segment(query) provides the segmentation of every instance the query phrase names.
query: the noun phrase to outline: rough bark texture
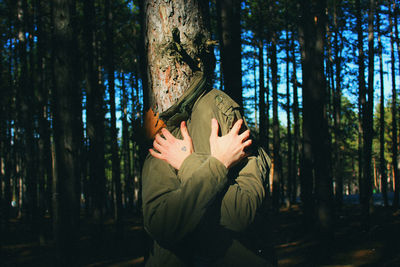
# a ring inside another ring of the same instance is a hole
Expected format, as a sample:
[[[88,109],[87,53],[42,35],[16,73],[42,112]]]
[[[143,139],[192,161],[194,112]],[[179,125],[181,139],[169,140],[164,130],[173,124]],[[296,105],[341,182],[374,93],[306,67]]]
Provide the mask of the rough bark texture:
[[[197,70],[202,70],[209,75],[212,73],[214,65],[209,31],[207,30],[208,22],[208,1],[184,0],[169,1],[157,0],[144,0],[144,14],[146,14],[144,21],[144,35],[145,49],[147,57],[147,72],[149,92],[149,106],[156,112],[162,112],[169,108],[182,94],[188,88],[193,72]]]

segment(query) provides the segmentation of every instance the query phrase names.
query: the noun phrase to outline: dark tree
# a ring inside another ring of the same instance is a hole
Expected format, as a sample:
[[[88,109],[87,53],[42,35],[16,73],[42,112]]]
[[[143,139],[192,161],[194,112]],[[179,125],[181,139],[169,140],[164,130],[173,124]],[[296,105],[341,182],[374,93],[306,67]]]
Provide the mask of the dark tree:
[[[221,66],[224,85],[224,91],[234,99],[239,105],[243,106],[242,91],[241,46],[241,4],[242,0],[222,0],[216,2],[218,17],[218,28],[221,57]]]
[[[329,161],[330,156],[326,104],[326,84],[324,68],[324,57],[325,29],[326,18],[325,15],[326,1],[301,1],[301,7],[303,11],[300,26],[302,57],[303,89],[303,155],[302,177],[304,192],[302,192],[305,204],[305,216],[312,216],[313,204],[311,197],[313,181],[315,178],[315,201],[316,223],[320,239],[322,243],[328,245],[333,235],[333,197],[332,178],[329,172],[330,168]]]
[[[81,124],[76,122],[81,121],[81,103],[80,94],[75,69],[77,65],[76,48],[76,35],[74,31],[75,15],[75,0],[55,0],[53,4],[53,24],[54,28],[53,45],[54,68],[55,78],[53,101],[54,111],[54,133],[56,168],[56,189],[54,197],[56,197],[55,215],[55,238],[57,246],[58,258],[58,265],[65,266],[73,266],[77,259],[77,248],[76,244],[78,231],[79,213],[79,184],[80,170],[79,165],[80,135],[80,130]]]
[[[379,64],[380,72],[380,107],[379,132],[380,154],[379,161],[380,159],[380,166],[379,166],[381,178],[381,183],[382,193],[384,201],[384,205],[387,207],[388,206],[387,185],[386,162],[385,157],[385,142],[384,138],[385,130],[385,107],[384,109],[385,104],[384,99],[385,101],[384,92],[384,76],[382,51],[383,49],[381,37],[382,33],[381,33],[379,9],[376,14],[377,18],[376,19],[377,23],[378,41]]]

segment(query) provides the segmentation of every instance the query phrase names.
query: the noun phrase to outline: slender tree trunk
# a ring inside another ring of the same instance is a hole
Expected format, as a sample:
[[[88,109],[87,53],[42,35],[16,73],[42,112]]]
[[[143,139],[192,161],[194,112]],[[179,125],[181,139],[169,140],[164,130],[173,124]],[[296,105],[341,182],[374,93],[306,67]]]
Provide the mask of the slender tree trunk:
[[[312,55],[310,55],[310,47],[314,37],[309,31],[309,26],[310,22],[307,20],[309,8],[309,4],[308,1],[302,1],[302,6],[300,7],[302,11],[302,19],[299,24],[299,39],[301,51],[302,77],[303,77],[302,88],[303,107],[302,110],[303,117],[302,130],[303,134],[302,143],[302,154],[300,163],[301,171],[300,175],[301,197],[303,205],[303,223],[307,230],[312,229],[313,221],[313,216],[315,205],[313,196],[314,186],[313,161],[312,146],[312,118],[309,116],[312,114],[311,109],[312,104],[307,96],[308,90],[313,87],[309,85],[311,74],[311,63]]]
[[[46,77],[47,63],[45,54],[46,54],[48,35],[45,28],[46,24],[44,13],[48,12],[48,6],[40,0],[36,0],[36,7],[38,12],[37,17],[37,65],[38,71],[36,76],[37,81],[36,85],[35,94],[37,98],[39,122],[39,139],[38,144],[40,161],[39,165],[42,169],[40,178],[38,182],[40,195],[39,193],[40,216],[42,220],[48,209],[52,215],[51,203],[48,196],[48,190],[51,190],[52,172],[51,152],[50,145],[50,125],[48,119],[48,104],[49,94],[48,87],[46,83]],[[41,221],[40,224],[41,232],[45,231],[43,222]],[[46,189],[46,185],[50,187]]]
[[[128,206],[131,211],[134,206],[130,205],[133,195],[131,192],[133,192],[132,187],[131,189],[132,183],[131,168],[130,147],[130,143],[129,139],[130,134],[128,126],[128,96],[126,91],[125,80],[125,75],[122,71],[121,75],[121,79],[122,83],[121,88],[121,95],[122,119],[122,135],[123,145],[122,149],[124,172],[124,178],[125,188],[124,192],[125,198],[125,206]]]
[[[113,8],[111,0],[105,0],[106,31],[107,45],[107,61],[106,65],[107,71],[108,88],[110,97],[111,128],[112,166],[112,180],[114,184],[115,188],[115,197],[114,201],[115,205],[115,213],[114,217],[116,221],[116,231],[117,237],[123,237],[123,226],[122,221],[123,217],[122,196],[121,179],[120,160],[119,156],[118,135],[116,124],[115,88],[114,75],[115,70],[114,65],[114,43],[113,12]]]
[[[299,159],[299,155],[301,155],[301,146],[299,145],[300,139],[300,121],[298,97],[298,91],[297,70],[297,66],[295,49],[294,38],[292,34],[291,42],[292,42],[291,46],[292,50],[292,61],[293,71],[292,75],[293,89],[293,110],[294,130],[293,139],[294,137],[293,152],[293,171],[294,169],[293,176],[293,194],[291,200],[292,204],[296,201],[297,193],[297,184],[299,164],[298,165]]]
[[[89,182],[91,190],[85,192],[91,194],[84,197],[88,200],[86,204],[93,207],[93,217],[95,221],[95,226],[92,233],[96,240],[101,240],[103,230],[105,203],[106,196],[105,191],[105,181],[104,142],[104,89],[99,83],[99,75],[96,64],[94,51],[96,51],[95,39],[95,9],[93,0],[84,1],[84,32],[86,53],[85,57],[86,61],[86,73],[87,111],[86,127],[88,142],[88,154]],[[85,178],[84,183],[88,183]]]
[[[386,163],[385,158],[385,142],[384,138],[385,130],[385,111],[384,107],[385,103],[384,90],[384,75],[383,66],[382,49],[383,51],[381,38],[380,21],[379,10],[376,15],[377,15],[377,19],[378,45],[379,60],[380,74],[380,98],[381,96],[380,103],[380,134],[379,138],[380,142],[380,166],[379,166],[381,178],[381,191],[383,196],[384,202],[384,206],[386,207],[388,206],[387,187]]]
[[[55,197],[56,203],[55,226],[58,266],[72,266],[76,264],[78,251],[76,245],[78,229],[79,215],[79,184],[80,170],[79,166],[80,142],[80,126],[79,122],[81,117],[81,102],[79,89],[76,77],[75,69],[77,65],[76,50],[76,34],[74,33],[75,13],[75,0],[55,0],[53,10],[53,24],[54,28],[53,47],[54,64],[55,82],[53,99],[54,111],[54,127],[55,149],[56,169],[57,173]]]
[[[272,33],[271,44],[271,71],[272,79],[273,101],[273,153],[274,163],[273,186],[273,193],[272,197],[273,205],[275,211],[279,211],[280,203],[280,197],[282,192],[280,192],[282,180],[282,165],[280,147],[280,132],[279,128],[278,107],[278,76],[277,53],[277,49],[276,47],[278,42],[276,33]]]
[[[358,149],[358,155],[359,181],[360,203],[364,197],[364,189],[363,178],[364,174],[363,169],[364,164],[363,163],[363,149],[362,151],[363,143],[364,130],[363,121],[363,105],[366,88],[365,79],[365,65],[363,43],[362,15],[361,5],[360,0],[356,0],[355,3],[356,7],[356,11],[357,25],[356,24],[358,38],[357,42],[358,52],[358,78],[359,90],[358,94],[359,124]]]
[[[371,167],[372,149],[373,127],[373,110],[374,64],[374,24],[375,2],[374,0],[370,0],[368,15],[368,86],[366,94],[362,97],[363,111],[363,143],[364,141],[363,154],[364,158],[363,162],[364,184],[364,193],[362,197],[363,214],[364,220],[363,218],[364,227],[369,230],[370,224],[370,209],[372,194],[372,171]]]
[[[395,32],[397,25],[397,18],[391,14],[396,14],[396,7],[394,2],[393,4],[393,12],[391,12],[391,6],[389,3],[389,20],[390,28],[391,36],[390,34],[391,52],[391,58],[392,66],[391,70],[392,82],[392,156],[393,176],[394,182],[395,180],[394,187],[394,197],[392,205],[395,209],[399,209],[399,196],[400,178],[398,162],[398,136],[397,113],[397,96],[396,85],[395,66],[394,43],[395,36],[394,37],[392,18],[395,22]],[[398,37],[398,34],[396,34],[396,37]]]
[[[338,19],[342,13],[341,10],[341,1],[335,2],[334,5],[334,39],[335,61],[335,67],[336,71],[335,76],[335,85],[333,95],[333,106],[334,128],[334,134],[335,138],[334,149],[335,157],[334,166],[334,170],[336,185],[336,204],[339,209],[342,207],[343,197],[343,167],[341,151],[342,142],[341,129],[341,99],[342,95],[341,82],[341,73],[342,65],[341,54],[342,48],[340,34],[340,30],[338,24]]]
[[[292,143],[291,122],[291,118],[290,113],[291,115],[290,94],[290,72],[289,68],[290,62],[290,58],[289,35],[289,31],[287,28],[286,33],[286,88],[286,99],[287,105],[286,103],[287,121],[287,140],[288,144],[287,159],[288,176],[287,177],[287,189],[288,187],[287,198],[290,206],[291,203],[293,186],[293,171],[292,167],[293,163],[292,158]]]
[[[264,78],[264,43],[262,39],[258,39],[258,51],[259,73],[259,125],[259,136],[260,144],[265,147],[266,141],[267,130],[266,127],[266,123],[267,117],[266,119],[265,104],[265,88],[264,83],[265,85]]]
[[[242,86],[241,55],[241,29],[240,20],[241,0],[222,0],[216,2],[218,17],[218,25],[221,56],[221,65],[224,84],[224,91],[229,95],[240,105],[243,106],[242,91]]]

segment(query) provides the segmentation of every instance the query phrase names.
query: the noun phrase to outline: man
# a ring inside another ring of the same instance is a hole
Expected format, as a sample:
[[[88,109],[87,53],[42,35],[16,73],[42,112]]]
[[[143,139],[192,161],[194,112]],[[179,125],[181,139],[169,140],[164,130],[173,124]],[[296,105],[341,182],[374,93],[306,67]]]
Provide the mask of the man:
[[[269,262],[252,251],[240,241],[246,231],[253,222],[257,212],[263,203],[265,195],[265,184],[268,174],[270,161],[263,149],[252,147],[249,131],[243,120],[237,104],[223,92],[216,90],[208,90],[202,73],[197,73],[192,79],[191,86],[172,107],[160,115],[167,127],[161,130],[163,137],[159,134],[155,136],[152,149],[147,157],[143,167],[142,181],[144,225],[146,230],[154,240],[146,266],[269,266]]]

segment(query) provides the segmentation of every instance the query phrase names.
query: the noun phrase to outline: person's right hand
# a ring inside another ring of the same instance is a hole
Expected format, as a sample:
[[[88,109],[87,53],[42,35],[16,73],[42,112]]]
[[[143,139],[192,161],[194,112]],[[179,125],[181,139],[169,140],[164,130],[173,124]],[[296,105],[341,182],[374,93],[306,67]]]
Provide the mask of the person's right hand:
[[[247,156],[246,152],[244,150],[251,145],[252,141],[251,139],[247,140],[251,134],[249,130],[244,131],[241,135],[239,132],[243,122],[242,118],[236,122],[229,133],[221,137],[218,136],[219,125],[217,121],[214,117],[211,122],[211,126],[210,145],[211,155],[213,156],[223,163],[228,169]]]

